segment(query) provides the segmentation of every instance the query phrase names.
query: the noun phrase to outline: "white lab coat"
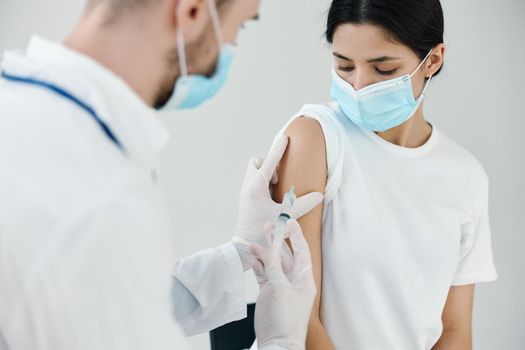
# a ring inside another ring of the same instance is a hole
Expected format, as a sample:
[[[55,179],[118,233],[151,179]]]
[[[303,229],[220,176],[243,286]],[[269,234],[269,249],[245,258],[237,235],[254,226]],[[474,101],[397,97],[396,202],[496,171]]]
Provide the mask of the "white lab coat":
[[[0,79],[0,349],[21,350],[81,350],[188,349],[184,334],[204,332],[228,322],[244,318],[246,311],[242,265],[235,249],[230,243],[180,260],[175,259],[173,248],[182,232],[174,234],[168,229],[166,213],[159,185],[157,155],[168,139],[167,133],[157,120],[155,115],[121,79],[94,61],[61,45],[34,37],[26,54],[7,53],[1,68],[8,74],[33,78],[58,85],[93,108],[111,129],[125,147],[125,154],[109,140],[98,125],[83,109],[48,89]]]

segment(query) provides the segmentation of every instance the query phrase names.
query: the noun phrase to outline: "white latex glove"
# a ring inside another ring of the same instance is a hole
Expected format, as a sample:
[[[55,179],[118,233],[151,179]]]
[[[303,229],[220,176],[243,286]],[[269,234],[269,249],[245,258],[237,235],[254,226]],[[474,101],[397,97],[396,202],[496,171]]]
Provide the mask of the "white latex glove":
[[[252,244],[260,242],[264,233],[263,227],[267,223],[276,221],[281,209],[281,204],[274,201],[271,196],[270,187],[278,182],[277,167],[285,152],[288,144],[288,137],[284,135],[276,140],[267,157],[263,162],[256,158],[250,159],[243,184],[240,192],[238,223],[232,242],[235,246],[239,254],[245,271],[251,268],[254,260],[250,248]],[[324,196],[320,193],[314,192],[296,199],[293,211],[291,215],[293,219],[298,219],[310,211],[322,202]]]
[[[254,244],[251,249],[256,257],[253,267],[260,287],[260,292],[257,299],[255,315],[255,329],[259,349],[281,348],[292,350],[300,349],[304,350],[305,346],[307,327],[316,291],[309,248],[298,223],[294,220],[290,220],[286,225],[294,254],[286,261],[282,260],[281,255],[284,247],[289,250],[283,240],[275,241],[273,234],[274,225],[268,225],[264,228],[267,232],[263,245]]]

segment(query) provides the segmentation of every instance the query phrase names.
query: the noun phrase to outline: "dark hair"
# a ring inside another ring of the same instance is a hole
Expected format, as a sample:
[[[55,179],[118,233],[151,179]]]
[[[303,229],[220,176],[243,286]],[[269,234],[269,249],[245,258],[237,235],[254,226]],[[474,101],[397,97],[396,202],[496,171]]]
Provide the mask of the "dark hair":
[[[397,40],[411,48],[421,59],[425,58],[432,48],[443,42],[444,30],[444,20],[443,11],[440,0],[333,0],[328,15],[326,37],[327,41],[332,45],[334,34],[338,26],[346,23],[378,25],[383,28]],[[440,70],[434,75],[439,74]]]

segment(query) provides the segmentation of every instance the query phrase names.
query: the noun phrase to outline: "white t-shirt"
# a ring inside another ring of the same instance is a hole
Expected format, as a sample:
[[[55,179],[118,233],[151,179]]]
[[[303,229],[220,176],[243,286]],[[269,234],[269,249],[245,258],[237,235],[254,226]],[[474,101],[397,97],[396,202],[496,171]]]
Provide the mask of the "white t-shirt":
[[[301,116],[314,117],[320,124],[325,136],[327,151],[328,175],[322,227],[323,280],[322,286],[321,319],[336,349],[369,350],[400,349],[431,349],[442,333],[442,313],[450,287],[495,280],[497,276],[493,261],[488,213],[488,178],[480,163],[470,154],[435,128],[430,139],[420,148],[406,148],[389,143],[374,133],[361,130],[347,118],[336,103],[325,105],[306,105],[292,120]]]

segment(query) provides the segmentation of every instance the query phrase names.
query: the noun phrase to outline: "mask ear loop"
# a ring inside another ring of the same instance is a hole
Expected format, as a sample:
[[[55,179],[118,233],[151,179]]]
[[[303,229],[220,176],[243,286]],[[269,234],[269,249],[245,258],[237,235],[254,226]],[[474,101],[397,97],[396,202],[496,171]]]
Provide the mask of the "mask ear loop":
[[[176,32],[177,40],[177,47],[179,63],[180,70],[181,76],[185,77],[188,76],[188,71],[187,66],[185,46],[185,42],[182,29],[181,28],[179,23],[177,23],[177,34]],[[180,8],[182,4],[180,1],[177,10],[178,14],[179,13],[181,9]]]
[[[431,81],[433,77],[432,75],[431,75],[426,82],[422,92],[419,98],[419,99],[423,99],[424,98]]]
[[[179,64],[182,77],[188,76],[188,72],[186,55],[184,38],[182,30],[181,31],[180,26],[177,30],[177,48],[179,59]],[[221,28],[217,10],[215,3],[215,0],[208,0],[209,9],[210,13],[211,20],[213,25],[215,34],[219,44],[219,47],[223,45],[224,41]]]
[[[431,75],[426,82],[422,92],[417,100],[420,101],[425,97],[425,94],[428,88],[433,77],[433,75]],[[415,73],[419,71],[419,70],[431,55],[433,53],[433,49],[431,49],[427,55],[422,61],[419,65],[410,76],[411,79]]]
[[[177,47],[178,53],[179,63],[181,74],[184,77],[188,76],[188,72],[187,65],[185,47],[185,43],[182,31],[179,27],[177,30]]]
[[[426,56],[421,62],[415,70],[410,74],[410,78],[412,78],[419,70],[427,60],[433,52],[433,49],[429,51],[429,52]]]
[[[224,44],[224,40],[221,27],[215,0],[208,0],[209,9],[210,13],[211,20],[214,28],[215,34],[219,45],[219,49]]]

